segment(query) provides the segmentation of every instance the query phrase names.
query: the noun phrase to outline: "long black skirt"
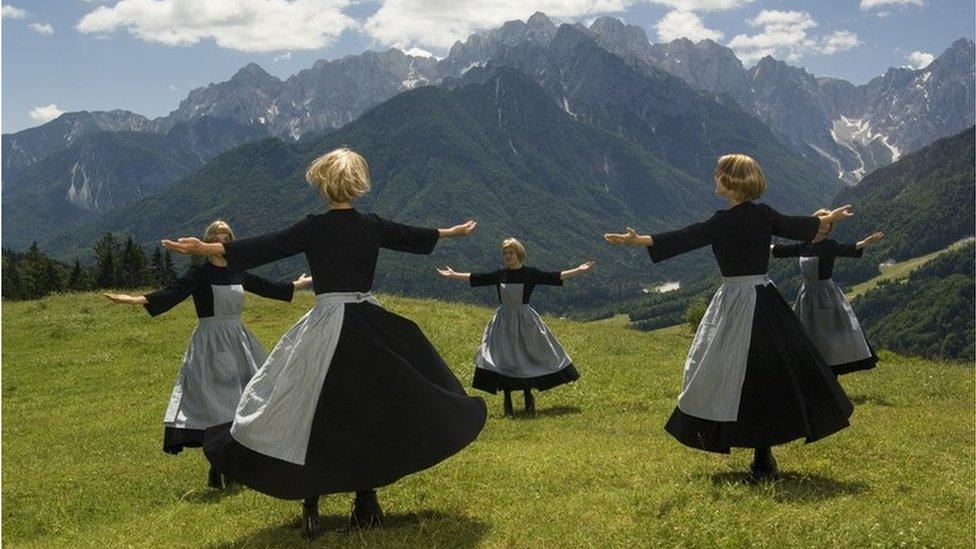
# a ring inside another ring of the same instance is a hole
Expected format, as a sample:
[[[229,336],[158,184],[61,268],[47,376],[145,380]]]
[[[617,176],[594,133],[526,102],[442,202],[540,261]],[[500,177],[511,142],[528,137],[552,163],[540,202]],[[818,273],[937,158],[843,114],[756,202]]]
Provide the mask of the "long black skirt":
[[[407,475],[433,466],[459,451],[475,440],[486,422],[487,412],[483,399],[468,396],[460,383],[416,324],[370,303],[345,304],[345,315],[338,343],[317,403],[294,403],[316,406],[304,465],[297,465],[256,452],[238,443],[230,434],[230,423],[207,429],[204,440],[204,452],[213,465],[228,476],[260,492],[283,499],[297,499],[325,494],[371,489],[389,484]]]
[[[792,310],[773,286],[758,286],[746,372],[736,422],[720,422],[689,416],[676,407],[664,429],[685,446],[717,453],[728,453],[731,447],[755,448],[773,446],[802,438],[809,443],[823,438],[848,426],[853,406]]]
[[[472,387],[495,395],[499,390],[506,391],[529,390],[533,389],[543,391],[578,380],[580,376],[574,364],[570,364],[555,372],[541,376],[526,378],[519,378],[506,376],[490,370],[476,367],[472,383]]]
[[[171,427],[165,426],[164,433],[163,449],[165,453],[174,454],[179,454],[185,448],[197,448],[202,447],[205,430],[201,429],[188,429]]]

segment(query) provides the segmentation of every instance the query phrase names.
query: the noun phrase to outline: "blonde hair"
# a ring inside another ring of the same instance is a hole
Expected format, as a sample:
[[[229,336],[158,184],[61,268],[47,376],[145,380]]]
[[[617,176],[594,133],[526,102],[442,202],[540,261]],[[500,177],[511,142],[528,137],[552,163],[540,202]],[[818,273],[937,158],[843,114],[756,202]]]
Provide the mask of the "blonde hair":
[[[230,226],[227,222],[218,219],[214,221],[205,229],[203,237],[204,242],[212,243],[213,242],[217,242],[217,234],[222,232],[230,235],[231,240],[235,240],[235,234]]]
[[[514,250],[520,262],[524,262],[526,254],[525,248],[521,242],[514,238],[507,238],[502,242],[501,249],[504,250],[509,248]]]
[[[347,203],[363,195],[370,190],[370,172],[366,160],[359,154],[345,147],[342,147],[331,151],[315,159],[308,168],[306,174],[307,182],[318,189],[320,193],[332,203]]]
[[[744,200],[754,200],[762,196],[766,187],[765,177],[758,163],[752,158],[743,154],[727,154],[718,158],[717,164],[714,174],[715,179],[723,188],[736,195],[737,198]]]

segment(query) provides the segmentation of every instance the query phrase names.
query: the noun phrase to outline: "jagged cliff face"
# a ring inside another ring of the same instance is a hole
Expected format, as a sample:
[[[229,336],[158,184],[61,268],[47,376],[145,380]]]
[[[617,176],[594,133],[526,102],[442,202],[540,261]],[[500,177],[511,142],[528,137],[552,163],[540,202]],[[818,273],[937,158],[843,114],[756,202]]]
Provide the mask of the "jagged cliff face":
[[[921,69],[893,68],[863,86],[856,86],[840,79],[815,77],[803,70],[767,56],[750,69],[743,68],[731,50],[707,40],[694,44],[687,40],[680,39],[670,43],[653,45],[650,61],[684,80],[698,90],[727,94],[745,109],[757,115],[785,142],[802,154],[836,173],[838,177],[853,184],[868,173],[930,143],[936,139],[954,134],[974,123],[974,46],[971,40],[959,39],[927,67]]]

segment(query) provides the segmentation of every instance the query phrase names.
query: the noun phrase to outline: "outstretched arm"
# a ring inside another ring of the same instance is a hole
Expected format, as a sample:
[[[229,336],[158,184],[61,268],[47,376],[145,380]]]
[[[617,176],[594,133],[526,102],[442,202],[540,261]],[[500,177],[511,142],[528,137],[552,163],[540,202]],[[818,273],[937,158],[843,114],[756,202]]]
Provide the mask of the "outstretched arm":
[[[122,304],[143,305],[147,304],[148,302],[147,298],[143,295],[138,296],[134,296],[126,294],[104,293],[103,295],[110,300],[116,303]]]
[[[604,234],[605,241],[614,244],[636,246],[653,246],[653,238],[649,235],[637,235],[635,228],[627,227],[625,233],[608,233]]]
[[[834,224],[847,219],[853,216],[852,206],[848,204],[831,211],[823,215],[817,216],[820,222],[819,229],[816,236],[812,241],[817,242],[825,238]]]
[[[866,237],[860,241],[856,243],[855,248],[858,250],[862,250],[867,247],[883,239],[885,236],[883,232],[878,231]]]
[[[473,220],[469,220],[464,223],[447,228],[438,228],[439,238],[451,238],[464,237],[470,235],[475,229],[477,225],[477,222]]]
[[[577,267],[572,269],[566,270],[560,272],[560,276],[561,280],[564,280],[586,273],[596,265],[596,261],[589,261],[582,264]]]
[[[436,271],[441,275],[439,276],[453,280],[469,281],[472,273],[462,272],[457,272],[453,270],[450,266],[446,266]]]

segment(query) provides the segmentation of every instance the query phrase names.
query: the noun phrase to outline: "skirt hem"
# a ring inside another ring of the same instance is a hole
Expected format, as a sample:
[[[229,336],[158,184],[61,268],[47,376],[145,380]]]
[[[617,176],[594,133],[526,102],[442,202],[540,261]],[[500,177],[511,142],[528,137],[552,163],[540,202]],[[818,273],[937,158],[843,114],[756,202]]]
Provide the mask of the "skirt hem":
[[[496,372],[476,367],[472,382],[473,388],[496,395],[498,391],[536,390],[543,391],[578,380],[580,376],[578,371],[572,363],[563,368],[550,374],[528,378],[518,378],[506,376]]]

